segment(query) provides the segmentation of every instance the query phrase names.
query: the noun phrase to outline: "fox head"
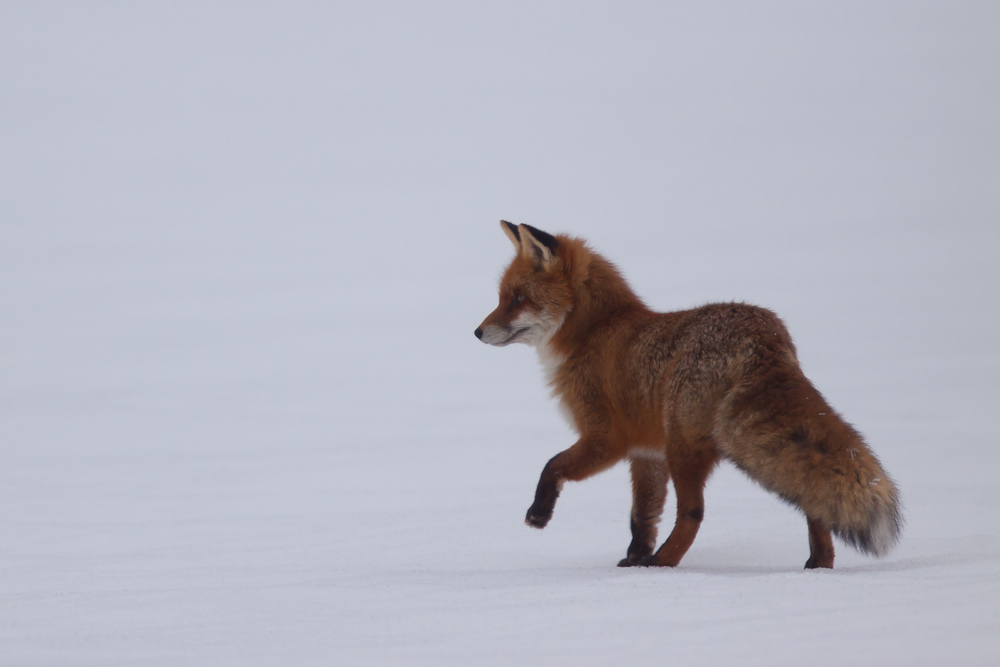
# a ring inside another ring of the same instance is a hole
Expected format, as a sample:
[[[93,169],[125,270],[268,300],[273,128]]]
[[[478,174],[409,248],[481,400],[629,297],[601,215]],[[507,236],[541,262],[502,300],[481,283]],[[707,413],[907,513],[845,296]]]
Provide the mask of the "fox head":
[[[515,342],[536,346],[548,341],[559,330],[572,307],[573,296],[568,275],[568,239],[556,237],[525,224],[517,225],[501,220],[501,227],[516,248],[518,254],[504,272],[499,289],[499,304],[474,332],[482,342],[497,346],[505,346]]]

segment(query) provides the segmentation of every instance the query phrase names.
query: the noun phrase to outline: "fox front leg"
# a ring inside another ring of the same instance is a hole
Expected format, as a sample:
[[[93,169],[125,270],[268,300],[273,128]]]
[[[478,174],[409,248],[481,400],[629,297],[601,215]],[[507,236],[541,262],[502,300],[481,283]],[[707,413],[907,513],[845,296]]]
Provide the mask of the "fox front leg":
[[[666,461],[653,458],[633,458],[630,464],[631,470],[633,501],[630,519],[632,539],[628,547],[626,557],[618,563],[618,567],[628,567],[638,565],[642,559],[652,554],[656,545],[657,527],[664,509],[667,493],[668,476]]]
[[[544,528],[552,517],[556,501],[562,489],[564,480],[556,476],[552,469],[553,458],[544,467],[536,489],[534,501],[528,510],[524,521],[528,526],[540,529]]]
[[[525,521],[528,526],[541,529],[545,527],[551,518],[557,500],[565,481],[579,481],[585,479],[610,467],[620,459],[604,439],[582,439],[573,446],[550,459],[543,469],[536,489],[534,501],[526,515]]]

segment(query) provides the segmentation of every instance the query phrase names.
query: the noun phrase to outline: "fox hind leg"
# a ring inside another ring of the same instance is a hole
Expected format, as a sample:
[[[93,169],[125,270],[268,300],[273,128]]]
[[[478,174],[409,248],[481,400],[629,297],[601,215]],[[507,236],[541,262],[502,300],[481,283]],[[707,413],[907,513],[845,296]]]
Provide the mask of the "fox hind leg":
[[[805,569],[828,568],[833,568],[835,552],[830,528],[817,519],[808,518],[809,543],[810,547],[810,556],[805,565]]]
[[[633,500],[630,521],[632,539],[625,558],[618,563],[619,568],[638,565],[641,559],[652,554],[656,545],[657,527],[663,512],[667,494],[668,473],[665,460],[653,458],[635,458],[630,461]]]

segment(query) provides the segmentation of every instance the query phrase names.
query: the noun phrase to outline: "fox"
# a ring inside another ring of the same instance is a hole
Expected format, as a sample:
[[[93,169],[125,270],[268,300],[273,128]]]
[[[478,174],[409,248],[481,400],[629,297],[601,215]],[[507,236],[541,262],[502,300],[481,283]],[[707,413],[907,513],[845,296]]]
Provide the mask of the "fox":
[[[677,567],[692,545],[705,515],[704,487],[719,461],[730,461],[749,478],[805,514],[810,552],[804,568],[833,568],[835,554],[832,536],[870,556],[883,557],[898,543],[903,524],[898,488],[860,434],[830,406],[801,370],[794,343],[782,320],[771,310],[743,303],[714,303],[683,311],[655,313],[635,294],[617,267],[576,237],[550,234],[529,225],[501,221],[501,227],[517,252],[500,279],[499,304],[473,332],[481,342],[498,347],[519,343],[535,347],[553,394],[579,439],[544,465],[525,523],[540,530],[549,523],[565,481],[582,481],[628,458],[632,493],[630,520],[631,540],[618,567],[646,566]],[[676,495],[676,522],[665,542],[654,551],[671,479]]]

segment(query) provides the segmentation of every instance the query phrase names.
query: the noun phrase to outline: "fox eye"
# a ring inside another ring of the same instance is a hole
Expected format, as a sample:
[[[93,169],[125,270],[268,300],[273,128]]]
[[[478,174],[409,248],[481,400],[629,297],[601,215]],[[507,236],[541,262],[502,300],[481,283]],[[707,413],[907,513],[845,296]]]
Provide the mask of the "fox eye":
[[[516,293],[512,300],[512,306],[523,302],[526,298],[524,294],[520,293]]]

